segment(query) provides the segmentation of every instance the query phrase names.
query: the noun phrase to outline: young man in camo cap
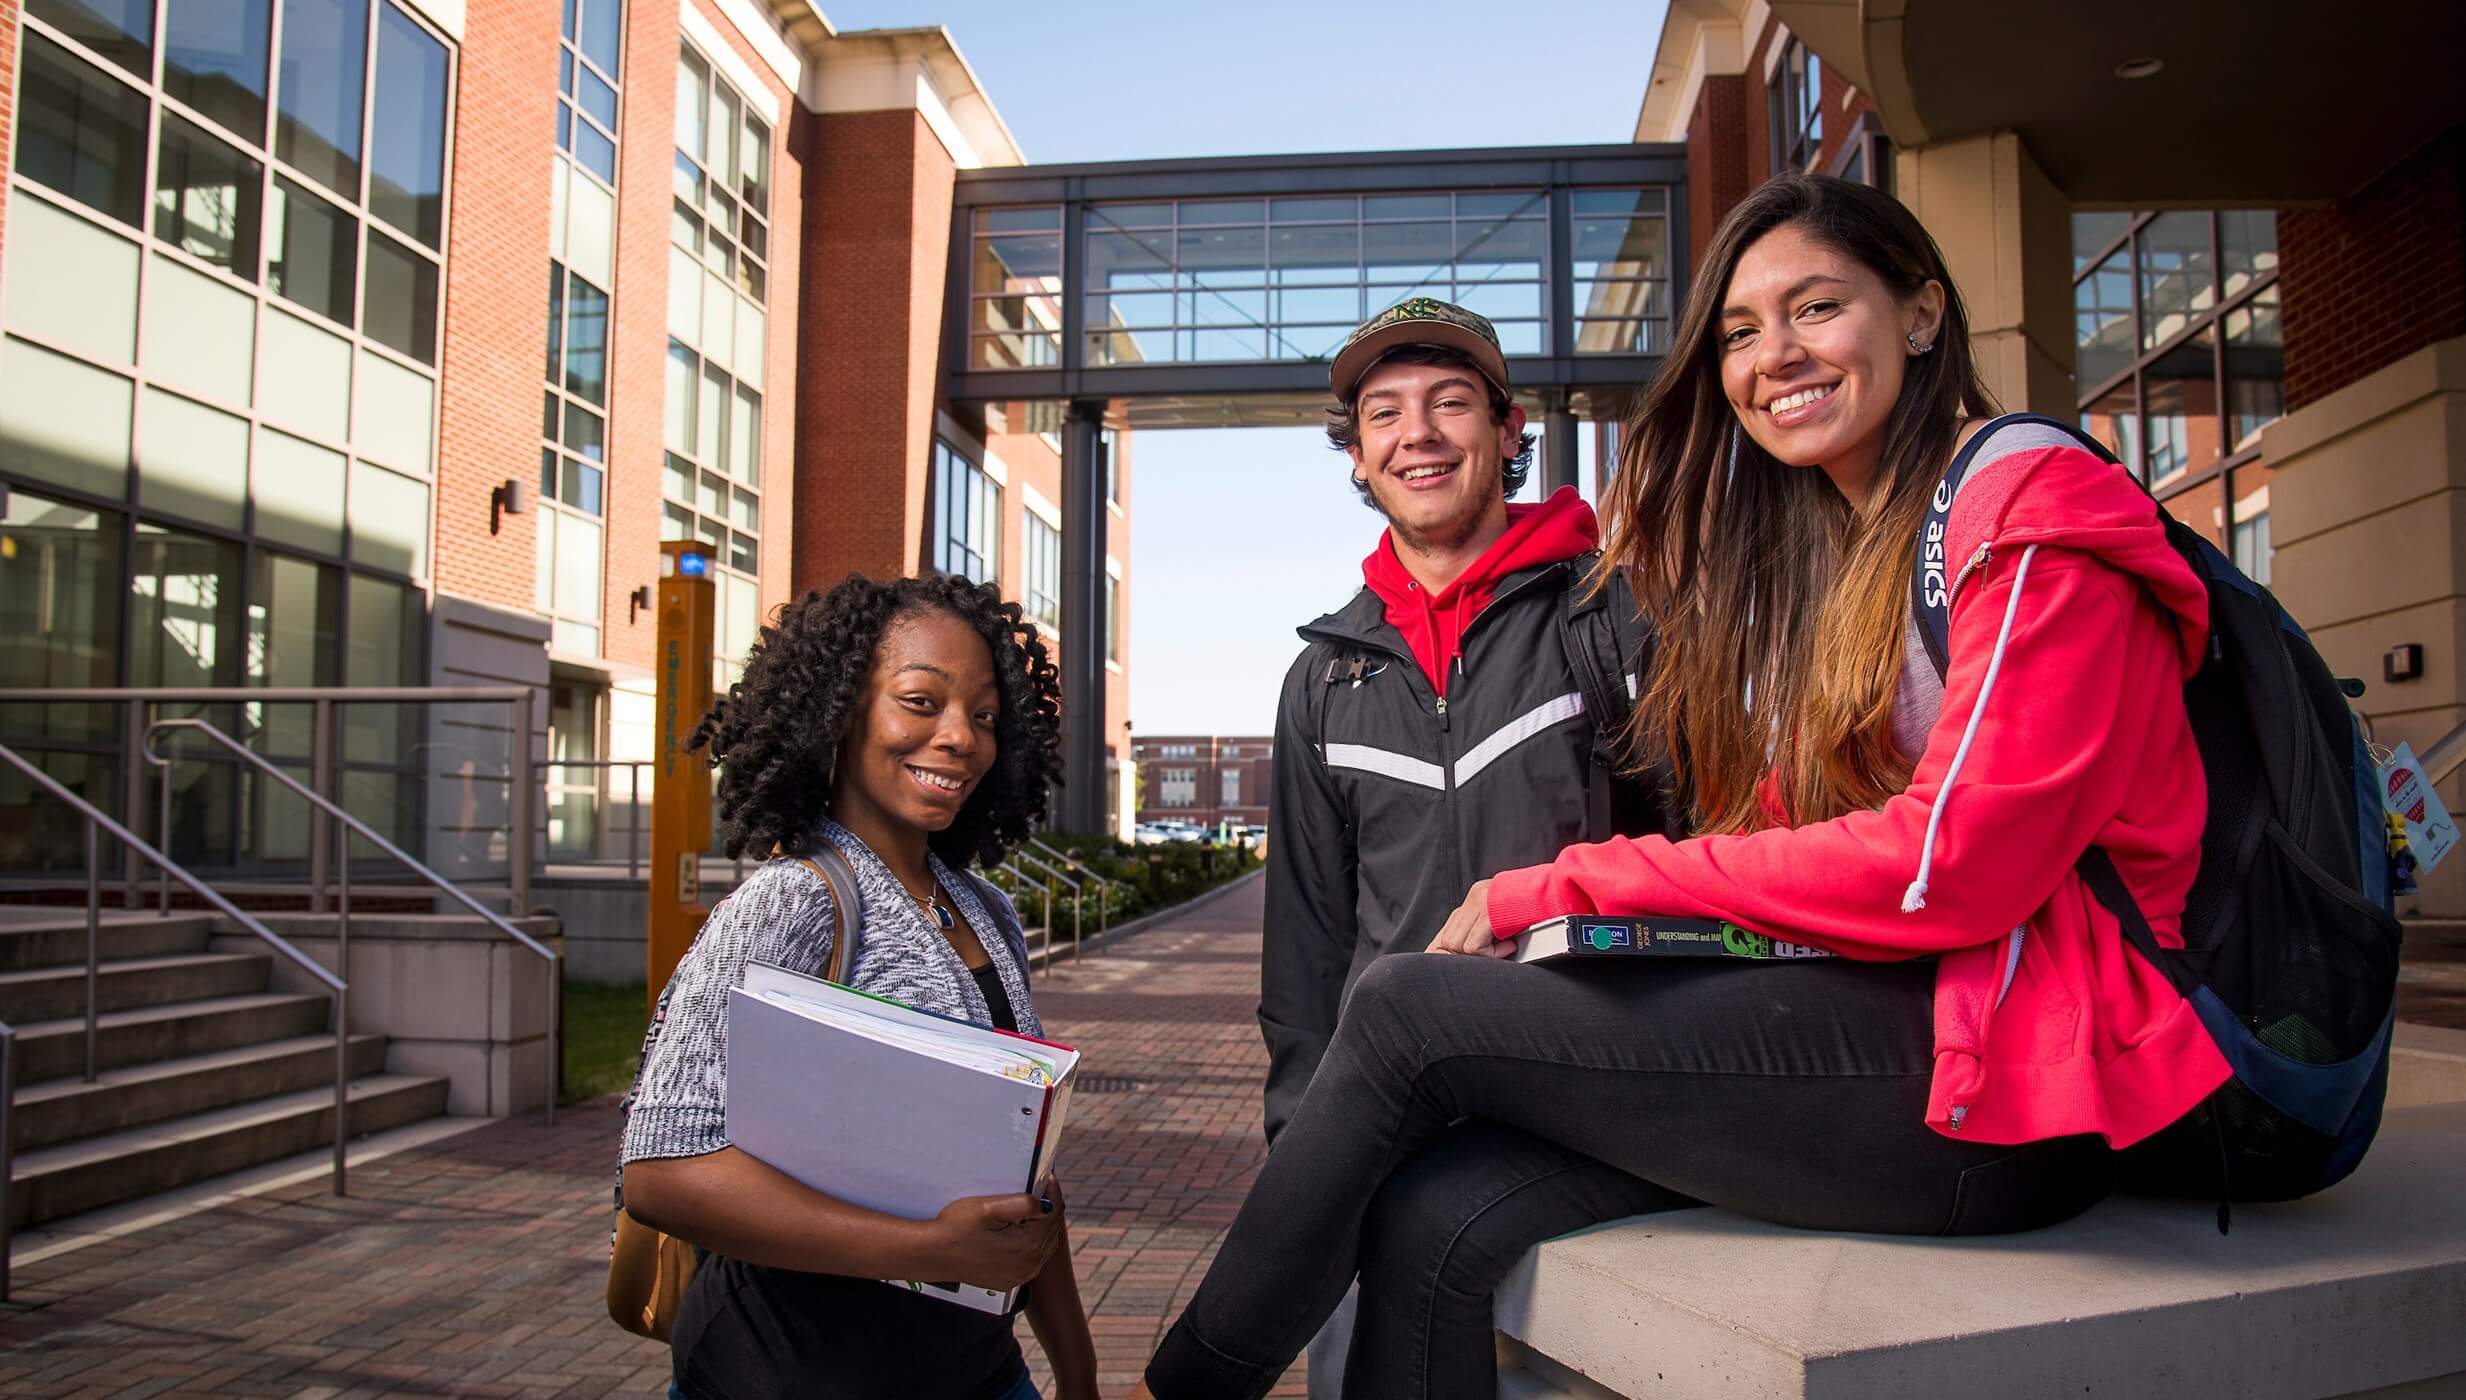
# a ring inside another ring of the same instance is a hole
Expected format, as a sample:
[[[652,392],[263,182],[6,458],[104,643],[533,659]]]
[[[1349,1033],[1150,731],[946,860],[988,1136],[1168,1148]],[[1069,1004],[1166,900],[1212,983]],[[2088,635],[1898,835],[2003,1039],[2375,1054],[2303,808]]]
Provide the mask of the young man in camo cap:
[[[1417,296],[1386,310],[1354,331],[1332,362],[1327,438],[1348,460],[1353,488],[1387,523],[1363,564],[1364,586],[1345,606],[1299,629],[1306,646],[1284,680],[1276,727],[1260,1019],[1270,1058],[1265,1121],[1271,1143],[1297,1106],[1328,1045],[1346,989],[1375,956],[1422,950],[1476,879],[1553,858],[1568,844],[1665,828],[1654,783],[1617,777],[1604,738],[1623,720],[1644,661],[1645,634],[1623,582],[1589,588],[1600,534],[1592,509],[1569,487],[1536,504],[1510,504],[1531,471],[1534,444],[1491,322],[1452,303]],[[1429,1281],[1426,1296],[1359,1298],[1349,1298],[1311,1347],[1311,1395],[1336,1396],[1351,1331],[1398,1326],[1461,1333],[1432,1352],[1490,1364],[1489,1291],[1530,1242],[1604,1217],[1603,1201],[1650,1200],[1629,1177],[1533,1138],[1500,1152],[1502,1130],[1467,1124],[1382,1204],[1375,1248],[1428,1253],[1409,1274]]]

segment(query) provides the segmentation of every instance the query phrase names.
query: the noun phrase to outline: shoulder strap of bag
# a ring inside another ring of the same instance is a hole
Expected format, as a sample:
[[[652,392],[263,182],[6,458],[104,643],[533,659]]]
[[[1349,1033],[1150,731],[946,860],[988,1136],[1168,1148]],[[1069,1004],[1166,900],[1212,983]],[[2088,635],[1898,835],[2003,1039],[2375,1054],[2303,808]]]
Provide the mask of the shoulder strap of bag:
[[[2112,452],[2074,423],[2038,414],[2018,413],[1997,416],[1973,433],[1947,468],[1933,496],[1922,524],[1911,579],[1912,612],[1920,628],[1922,644],[1939,678],[1948,672],[1950,586],[1960,564],[1947,558],[1949,518],[1956,495],[1979,450],[2002,429],[2026,424],[2055,429],[2066,434],[2078,445],[2110,464],[2119,461]]]
[[[1623,730],[1633,705],[1624,685],[1625,665],[1624,649],[1608,606],[1609,588],[1593,586],[1603,558],[1597,550],[1577,558],[1562,597],[1558,620],[1562,646],[1596,734],[1596,754],[1606,760],[1614,754],[1615,736]]]
[[[818,842],[813,852],[799,860],[822,879],[831,896],[833,939],[825,979],[845,985],[848,971],[853,965],[855,950],[862,937],[863,916],[856,875],[843,853],[828,838]]]

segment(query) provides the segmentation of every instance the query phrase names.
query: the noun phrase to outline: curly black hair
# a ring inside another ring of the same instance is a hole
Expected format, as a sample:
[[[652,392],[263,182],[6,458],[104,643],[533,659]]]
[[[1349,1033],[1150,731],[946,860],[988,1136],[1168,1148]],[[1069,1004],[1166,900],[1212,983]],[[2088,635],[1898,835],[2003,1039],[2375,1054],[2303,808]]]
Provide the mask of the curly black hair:
[[[859,716],[880,641],[893,619],[930,611],[944,612],[971,626],[989,644],[1000,698],[994,763],[949,828],[929,836],[929,848],[952,864],[994,866],[1027,838],[1048,809],[1050,785],[1060,779],[1059,675],[1017,602],[1004,602],[997,588],[948,574],[881,581],[854,573],[828,592],[810,591],[762,628],[742,677],[697,725],[685,747],[705,750],[716,768],[724,848],[729,856],[808,851],[828,801],[836,760],[849,726]]]

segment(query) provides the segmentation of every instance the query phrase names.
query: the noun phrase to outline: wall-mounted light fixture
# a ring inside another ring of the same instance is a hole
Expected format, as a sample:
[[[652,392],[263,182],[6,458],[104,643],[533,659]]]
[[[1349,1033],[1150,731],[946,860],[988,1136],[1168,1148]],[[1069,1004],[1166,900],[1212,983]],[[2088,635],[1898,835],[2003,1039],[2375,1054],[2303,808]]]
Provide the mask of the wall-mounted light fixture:
[[[2384,656],[2384,679],[2390,683],[2419,679],[2423,675],[2424,649],[2420,643],[2404,643],[2391,648]]]
[[[501,516],[505,514],[524,514],[528,505],[528,491],[524,482],[516,479],[508,479],[491,490],[491,535],[499,533]]]
[[[652,588],[648,585],[639,585],[628,596],[629,605],[628,626],[634,625],[640,611],[651,608],[653,604]]]
[[[2164,61],[2152,55],[2130,59],[2118,64],[2114,71],[2116,78],[2127,80],[2139,80],[2154,76],[2164,68]]]

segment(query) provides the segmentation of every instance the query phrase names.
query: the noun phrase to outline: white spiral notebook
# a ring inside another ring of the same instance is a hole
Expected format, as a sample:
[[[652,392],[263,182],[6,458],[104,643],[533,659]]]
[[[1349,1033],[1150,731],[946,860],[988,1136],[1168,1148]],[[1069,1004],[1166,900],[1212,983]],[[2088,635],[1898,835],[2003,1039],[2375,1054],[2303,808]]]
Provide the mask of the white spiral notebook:
[[[1030,1192],[1049,1170],[1058,1146],[1079,1054],[1069,1047],[961,1022],[767,964],[754,963],[730,995],[726,1130],[732,1145],[815,1189],[858,1206],[910,1219],[931,1219],[956,1198]],[[1017,1295],[958,1283],[892,1280],[892,1284],[989,1312],[1008,1313]]]

